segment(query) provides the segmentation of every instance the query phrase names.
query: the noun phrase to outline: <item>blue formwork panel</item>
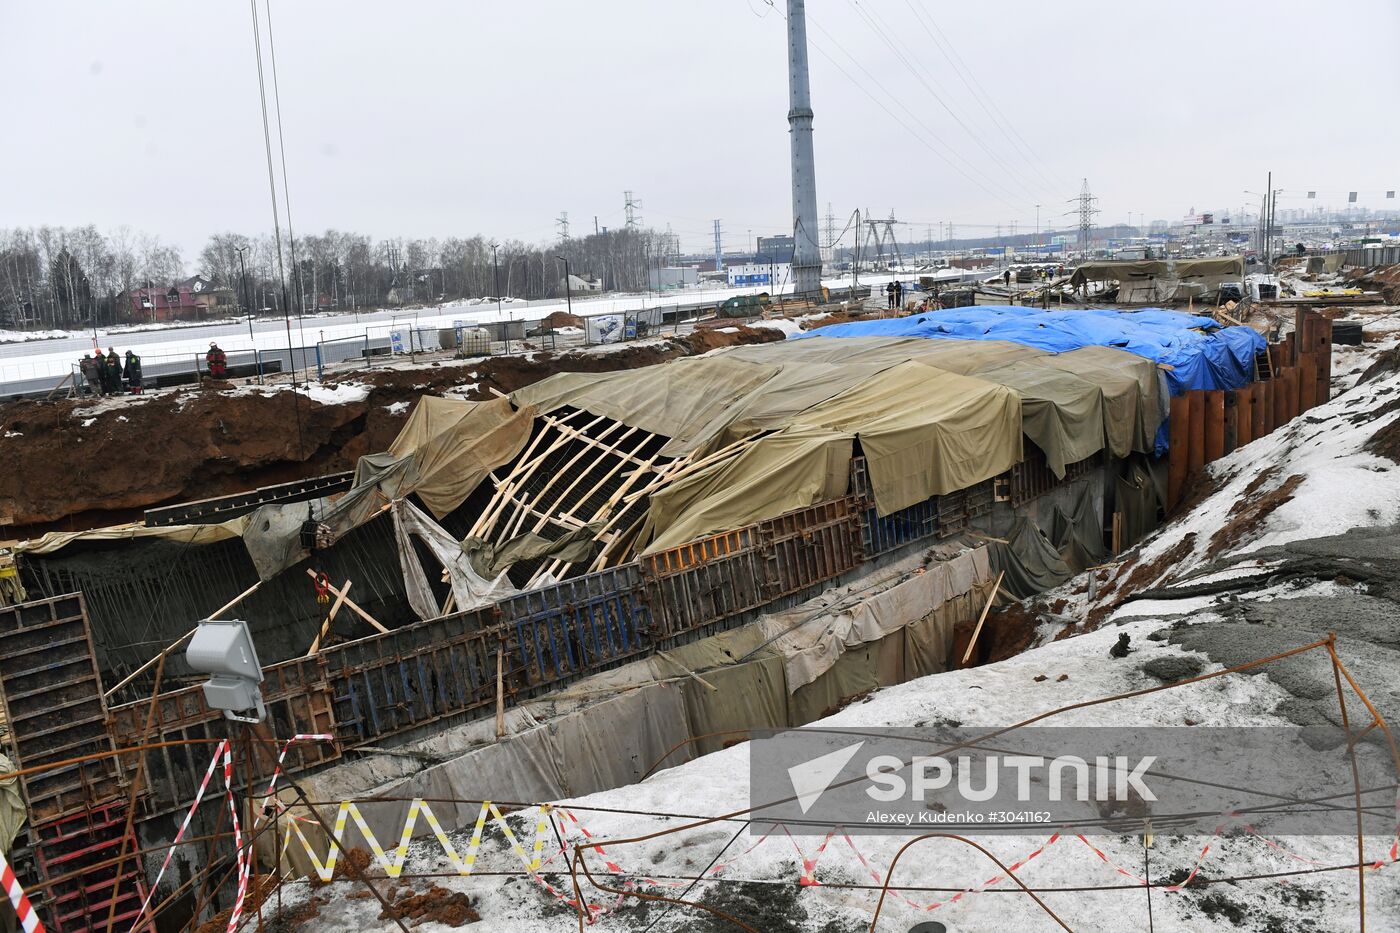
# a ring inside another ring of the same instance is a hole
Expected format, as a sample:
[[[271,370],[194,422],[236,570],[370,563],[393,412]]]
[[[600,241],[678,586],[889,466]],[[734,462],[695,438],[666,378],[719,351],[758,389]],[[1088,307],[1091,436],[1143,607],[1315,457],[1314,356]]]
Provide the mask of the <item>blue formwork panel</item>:
[[[544,684],[593,670],[612,661],[637,654],[652,643],[651,614],[645,600],[640,568],[635,562],[535,589],[501,602],[498,607],[515,644],[514,649],[531,685]]]
[[[863,525],[863,536],[866,554],[870,556],[879,555],[917,541],[936,536],[939,529],[938,507],[936,498],[932,498],[881,517],[873,506],[865,511]]]

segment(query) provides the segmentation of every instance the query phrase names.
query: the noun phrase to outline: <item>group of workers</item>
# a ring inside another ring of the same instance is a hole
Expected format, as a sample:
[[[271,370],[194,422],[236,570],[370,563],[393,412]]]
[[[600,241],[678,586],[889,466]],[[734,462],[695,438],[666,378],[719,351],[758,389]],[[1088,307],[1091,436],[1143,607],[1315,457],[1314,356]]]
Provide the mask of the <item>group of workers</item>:
[[[109,347],[105,356],[97,349],[90,355],[81,357],[79,365],[81,374],[86,383],[88,393],[94,395],[141,394],[143,389],[141,357],[131,350],[126,351],[124,361],[113,347]],[[227,371],[227,357],[225,351],[212,341],[205,357],[209,377],[216,379],[225,379]]]
[[[903,303],[905,288],[904,283],[897,281],[891,281],[885,287],[889,309],[898,309],[903,307]]]
[[[125,391],[135,394],[142,393],[142,369],[141,358],[131,350],[126,351],[124,362],[112,346],[104,357],[99,350],[94,350],[91,356],[82,356],[79,367],[90,394],[103,396],[121,394]]]

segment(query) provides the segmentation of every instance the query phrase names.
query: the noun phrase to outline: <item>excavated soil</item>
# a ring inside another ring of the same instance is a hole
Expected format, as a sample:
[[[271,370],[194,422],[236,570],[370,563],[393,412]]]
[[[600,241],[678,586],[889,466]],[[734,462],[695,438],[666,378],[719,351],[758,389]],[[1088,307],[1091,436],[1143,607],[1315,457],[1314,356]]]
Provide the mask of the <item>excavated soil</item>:
[[[523,387],[558,372],[604,372],[648,366],[726,346],[782,340],[778,329],[739,327],[727,332],[706,331],[618,348],[610,352],[541,352],[396,369],[350,371],[328,379],[327,384],[358,383],[369,387],[366,399],[328,406],[291,392],[219,391],[213,385],[148,396],[106,400],[21,401],[0,406],[0,435],[6,469],[0,472],[0,538],[29,536],[51,530],[76,530],[140,518],[142,509],[218,496],[353,468],[358,456],[386,449],[406,419],[408,408],[419,396],[455,389],[457,397],[485,399]]]
[[[386,920],[395,917],[423,922],[433,922],[455,927],[477,922],[482,918],[474,908],[470,897],[466,893],[452,891],[433,883],[424,893],[415,893],[411,888],[405,888],[391,906],[380,911],[379,919]]]

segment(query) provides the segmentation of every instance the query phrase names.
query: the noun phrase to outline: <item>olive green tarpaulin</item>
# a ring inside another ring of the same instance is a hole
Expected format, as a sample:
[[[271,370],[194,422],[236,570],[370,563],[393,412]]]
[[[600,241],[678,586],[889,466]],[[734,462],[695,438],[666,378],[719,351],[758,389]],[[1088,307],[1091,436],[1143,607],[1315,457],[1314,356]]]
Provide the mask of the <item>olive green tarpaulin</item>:
[[[483,402],[465,401],[423,396],[387,452],[395,458],[412,457],[417,480],[411,489],[435,516],[441,518],[459,506],[491,470],[511,461],[520,453],[529,437],[536,412],[527,405],[515,410],[508,399],[499,398]]]
[[[535,405],[544,414],[566,405],[600,415],[672,439],[661,452],[669,457],[685,451],[691,438],[751,390],[772,378],[781,370],[778,366],[751,362],[721,354],[676,360],[659,367],[647,367],[602,374],[560,373],[511,395],[517,405]]]
[[[858,437],[868,463],[874,497],[880,513],[885,515],[935,496],[955,492],[1005,471],[1022,458],[1020,397],[1012,390],[984,380],[958,375],[916,361],[896,365],[798,416],[797,423],[809,427],[848,432]]]
[[[568,564],[583,564],[592,560],[598,549],[597,534],[603,530],[603,523],[592,523],[569,531],[554,540],[532,532],[519,535],[501,544],[496,544],[477,537],[468,537],[460,543],[474,571],[484,577],[495,578],[519,562],[544,558],[553,558]]]
[[[753,522],[844,495],[848,489],[852,435],[823,429],[790,430],[761,438],[738,455],[664,487],[652,495],[648,515],[652,537],[646,553],[669,548],[706,535],[745,526]]]
[[[1244,258],[1238,256],[1172,260],[1111,261],[1085,263],[1076,268],[1070,279],[1070,286],[1076,288],[1090,281],[1128,281],[1134,279],[1157,278],[1171,278],[1176,279],[1212,277],[1216,278],[1233,277],[1242,279],[1244,274]]]

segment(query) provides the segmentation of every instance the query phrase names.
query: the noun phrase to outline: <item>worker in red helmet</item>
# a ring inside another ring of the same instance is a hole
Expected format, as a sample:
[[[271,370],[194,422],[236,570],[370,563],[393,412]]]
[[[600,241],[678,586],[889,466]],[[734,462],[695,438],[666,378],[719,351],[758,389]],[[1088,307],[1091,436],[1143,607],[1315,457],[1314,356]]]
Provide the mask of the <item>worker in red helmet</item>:
[[[214,379],[225,379],[227,361],[225,352],[214,342],[210,342],[210,348],[206,354],[206,361],[210,377]]]

